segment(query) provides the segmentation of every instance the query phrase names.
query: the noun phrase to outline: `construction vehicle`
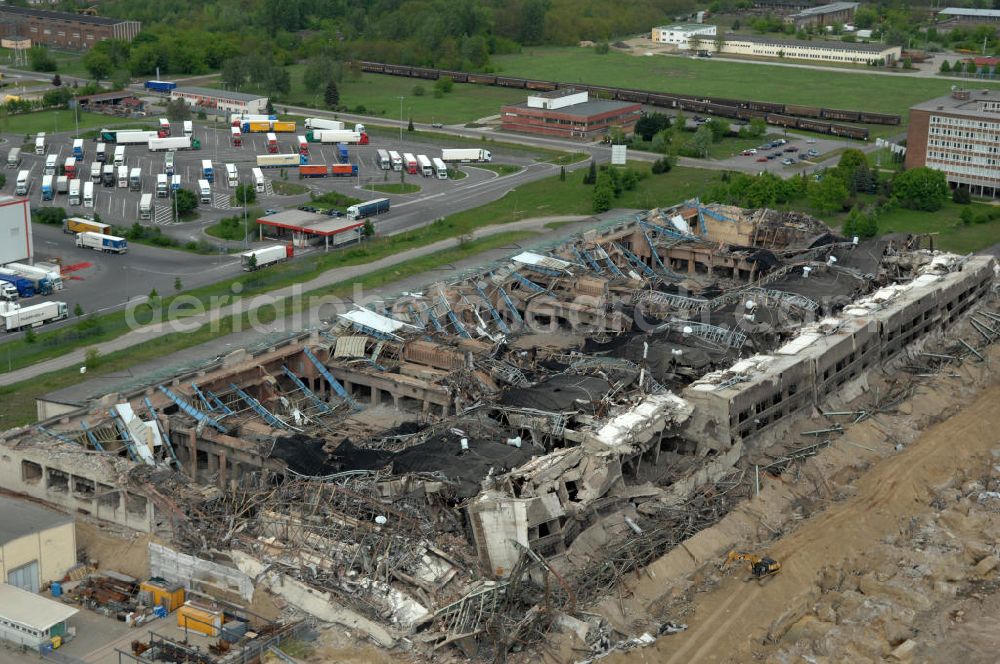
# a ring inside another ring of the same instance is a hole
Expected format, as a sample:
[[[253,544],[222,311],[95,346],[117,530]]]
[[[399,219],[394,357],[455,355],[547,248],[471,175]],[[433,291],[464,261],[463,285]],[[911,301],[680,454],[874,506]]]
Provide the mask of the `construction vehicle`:
[[[747,552],[742,552],[733,550],[728,553],[725,565],[737,561],[746,562],[748,570],[754,578],[761,580],[779,572],[781,568],[781,564],[772,558],[765,556],[759,556],[755,554]]]

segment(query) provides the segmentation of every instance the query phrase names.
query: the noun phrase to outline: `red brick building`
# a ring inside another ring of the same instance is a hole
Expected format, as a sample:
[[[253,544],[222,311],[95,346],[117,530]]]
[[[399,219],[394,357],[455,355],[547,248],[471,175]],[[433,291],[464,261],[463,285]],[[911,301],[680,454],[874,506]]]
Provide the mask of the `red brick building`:
[[[619,128],[627,134],[633,132],[637,121],[641,115],[641,104],[600,100],[590,100],[587,91],[579,92],[569,89],[530,95],[526,103],[503,106],[501,110],[502,129],[510,131],[573,138],[592,139],[608,133],[611,128]]]
[[[73,13],[8,6],[0,6],[0,36],[18,35],[30,39],[33,44],[66,49],[84,50],[103,40],[114,39],[131,42],[141,30],[141,22],[115,18],[81,15]]]
[[[955,89],[951,95],[930,100],[911,107],[907,138],[905,165],[907,169],[924,166],[943,171],[950,186],[968,187],[973,195],[996,198],[1000,195],[1000,92],[993,90],[967,90]]]

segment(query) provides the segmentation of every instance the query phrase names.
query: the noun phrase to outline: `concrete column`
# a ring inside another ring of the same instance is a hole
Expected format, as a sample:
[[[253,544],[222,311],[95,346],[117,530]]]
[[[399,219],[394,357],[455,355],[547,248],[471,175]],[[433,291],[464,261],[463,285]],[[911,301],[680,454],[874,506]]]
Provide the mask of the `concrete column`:
[[[392,396],[394,408],[398,410],[399,408],[399,399],[398,395],[394,394],[390,395]]]
[[[191,429],[188,433],[188,451],[189,455],[188,462],[188,474],[193,479],[197,479],[197,439],[195,429]]]
[[[380,391],[377,387],[373,386],[371,388],[371,406],[378,406],[380,402]]]
[[[228,471],[227,466],[227,456],[225,452],[218,452],[218,467],[219,473],[217,485],[221,488],[225,488],[227,481],[227,475]]]

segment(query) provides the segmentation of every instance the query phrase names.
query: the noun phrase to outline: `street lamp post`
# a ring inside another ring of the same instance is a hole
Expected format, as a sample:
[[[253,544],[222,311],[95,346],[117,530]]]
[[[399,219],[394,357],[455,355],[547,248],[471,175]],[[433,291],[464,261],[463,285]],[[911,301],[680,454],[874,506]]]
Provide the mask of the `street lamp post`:
[[[399,128],[400,132],[399,139],[402,143],[403,121],[403,102],[405,98],[404,96],[400,96],[400,124]]]

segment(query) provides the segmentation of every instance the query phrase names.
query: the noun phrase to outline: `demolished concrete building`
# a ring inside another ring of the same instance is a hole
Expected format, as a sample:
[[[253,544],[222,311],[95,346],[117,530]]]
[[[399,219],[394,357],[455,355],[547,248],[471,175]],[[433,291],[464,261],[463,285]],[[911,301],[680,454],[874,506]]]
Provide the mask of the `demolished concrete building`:
[[[352,626],[388,648],[405,638],[430,649],[453,643],[467,652],[491,653],[545,632],[552,615],[525,586],[544,577],[569,606],[593,596],[608,567],[594,567],[613,540],[653,529],[658,538],[647,554],[659,554],[723,514],[725,493],[718,490],[765,432],[802,414],[922,339],[945,331],[994,289],[996,268],[990,257],[950,255],[921,248],[919,237],[895,236],[865,242],[838,237],[819,221],[797,214],[689,202],[608,223],[543,250],[522,251],[506,261],[386,303],[343,311],[330,328],[299,335],[255,354],[239,351],[194,371],[76,407],[42,399],[39,425],[3,433],[0,484],[12,491],[156,536],[154,574],[204,591],[243,597],[261,585],[312,616]],[[701,516],[680,515],[693,504]]]

